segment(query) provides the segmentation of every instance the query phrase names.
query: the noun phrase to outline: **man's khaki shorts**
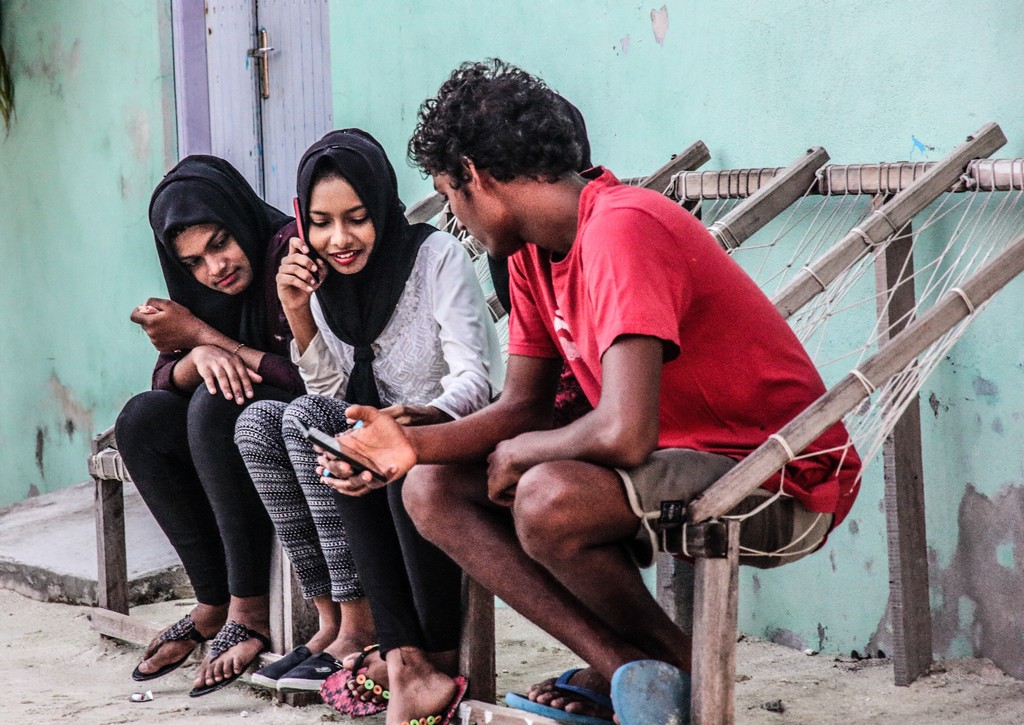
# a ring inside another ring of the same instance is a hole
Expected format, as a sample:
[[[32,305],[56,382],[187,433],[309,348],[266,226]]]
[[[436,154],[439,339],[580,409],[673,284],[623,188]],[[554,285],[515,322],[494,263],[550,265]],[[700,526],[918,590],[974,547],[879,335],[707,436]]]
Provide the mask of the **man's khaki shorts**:
[[[686,449],[662,449],[654,452],[645,463],[631,469],[615,469],[622,480],[630,507],[641,521],[635,538],[630,545],[630,551],[640,566],[645,567],[653,563],[655,551],[665,551],[656,527],[663,501],[681,501],[687,504],[708,488],[738,462],[734,459],[721,455]],[[817,548],[831,527],[832,515],[810,512],[792,497],[783,495],[742,521],[740,527],[741,563],[761,568],[771,568],[800,559]],[[741,516],[755,510],[773,496],[771,492],[758,488],[728,515]],[[754,554],[747,550],[771,553],[767,556]]]

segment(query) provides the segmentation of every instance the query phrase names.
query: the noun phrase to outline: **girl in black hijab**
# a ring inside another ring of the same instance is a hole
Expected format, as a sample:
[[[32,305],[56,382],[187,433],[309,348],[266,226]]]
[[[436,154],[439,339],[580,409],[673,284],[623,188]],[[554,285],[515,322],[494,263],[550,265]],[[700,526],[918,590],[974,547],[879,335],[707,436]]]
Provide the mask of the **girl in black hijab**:
[[[230,163],[212,156],[189,156],[168,173],[154,191],[148,213],[170,299],[152,298],[132,312],[131,319],[144,329],[159,353],[150,390],[131,399],[116,420],[116,438],[121,455],[142,497],[175,548],[192,583],[198,603],[193,611],[153,640],[132,677],[138,681],[156,678],[180,666],[200,642],[213,639],[191,695],[205,694],[235,679],[269,644],[268,588],[272,526],[233,442],[234,422],[247,404],[260,399],[289,401],[303,391],[301,377],[287,356],[290,333],[276,294],[274,277],[296,227],[291,218],[263,202]]]
[[[315,427],[333,436],[349,429],[344,412],[350,403],[374,405],[406,426],[450,421],[484,407],[500,387],[503,370],[497,338],[467,252],[451,235],[424,224],[409,225],[398,195],[395,174],[380,144],[359,128],[330,133],[306,151],[298,170],[300,220],[306,236],[283,261],[277,287],[294,336],[294,355],[310,393],[287,405],[267,401],[251,406],[238,420],[235,439],[307,594],[321,607],[316,593],[338,589],[330,521],[342,522],[371,609],[380,645],[353,657],[352,643],[337,641],[320,653],[294,652],[290,663],[265,667],[253,679],[280,689],[317,689],[339,711],[360,715],[389,709],[388,723],[443,713],[461,687],[456,675],[460,620],[460,571],[449,558],[419,535],[403,507],[401,481],[358,497],[343,496],[321,482],[313,446],[301,435],[302,426]],[[413,660],[422,666],[415,678],[401,663]],[[427,701],[413,699],[409,692],[427,690]],[[309,517],[310,524],[299,533],[299,515]]]

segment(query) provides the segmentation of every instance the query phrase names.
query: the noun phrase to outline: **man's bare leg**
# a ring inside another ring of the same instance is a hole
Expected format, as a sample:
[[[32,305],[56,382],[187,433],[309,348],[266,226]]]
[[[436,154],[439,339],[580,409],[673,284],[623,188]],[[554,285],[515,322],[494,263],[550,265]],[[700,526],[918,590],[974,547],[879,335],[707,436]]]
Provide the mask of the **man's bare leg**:
[[[691,640],[669,618],[648,591],[636,565],[620,543],[636,534],[637,518],[629,508],[621,482],[615,471],[579,461],[558,461],[534,467],[521,479],[517,488],[515,511],[516,530],[526,552],[541,564],[621,637],[645,653],[646,657],[666,661],[689,671]],[[601,714],[577,696],[554,687],[554,679],[534,685],[527,693],[531,700],[581,714]],[[573,677],[571,683],[606,693],[609,686],[608,675],[585,669]]]
[[[643,658],[647,655],[611,629],[541,565],[528,556],[519,542],[507,512],[486,499],[486,473],[482,466],[453,466],[417,466],[408,475],[404,488],[405,504],[420,532],[445,551],[476,580],[528,619],[568,646],[607,679],[624,663]]]
[[[557,461],[539,465],[527,472],[519,482],[514,510],[516,531],[525,552],[552,574],[616,633],[649,657],[689,670],[691,641],[666,614],[646,587],[637,566],[622,544],[635,536],[639,520],[630,510],[620,478],[614,470],[580,461]]]

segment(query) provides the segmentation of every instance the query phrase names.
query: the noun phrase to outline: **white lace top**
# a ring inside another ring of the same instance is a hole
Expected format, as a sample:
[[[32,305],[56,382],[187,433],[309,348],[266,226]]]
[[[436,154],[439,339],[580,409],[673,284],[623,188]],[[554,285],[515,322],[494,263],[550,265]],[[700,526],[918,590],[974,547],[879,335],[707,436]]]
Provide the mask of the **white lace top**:
[[[432,405],[458,419],[485,406],[502,389],[504,370],[498,339],[472,264],[463,246],[450,234],[439,231],[430,235],[422,244],[411,273],[390,321],[372,347],[376,356],[373,367],[382,404]],[[319,332],[300,357],[295,341],[291,342],[292,359],[297,365],[308,392],[343,399],[353,364],[353,348],[339,339],[327,325],[315,294],[310,307]]]

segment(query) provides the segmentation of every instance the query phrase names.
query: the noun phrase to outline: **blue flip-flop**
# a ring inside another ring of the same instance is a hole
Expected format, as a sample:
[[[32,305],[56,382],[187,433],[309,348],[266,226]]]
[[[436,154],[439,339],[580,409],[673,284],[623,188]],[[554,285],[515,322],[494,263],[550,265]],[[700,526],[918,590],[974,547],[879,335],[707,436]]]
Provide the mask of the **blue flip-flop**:
[[[565,723],[573,725],[608,725],[612,723],[612,719],[573,713],[529,700],[526,696],[509,692],[505,698],[506,704],[510,707],[546,717],[561,723]],[[554,686],[558,689],[576,694],[612,711],[612,699],[602,693],[576,685],[570,685],[569,680],[580,668],[566,670],[556,680]]]
[[[690,703],[691,681],[690,675],[667,663],[654,660],[641,660],[628,663],[614,673],[611,683],[611,697],[620,725],[651,725],[663,723],[686,725],[690,724]]]

